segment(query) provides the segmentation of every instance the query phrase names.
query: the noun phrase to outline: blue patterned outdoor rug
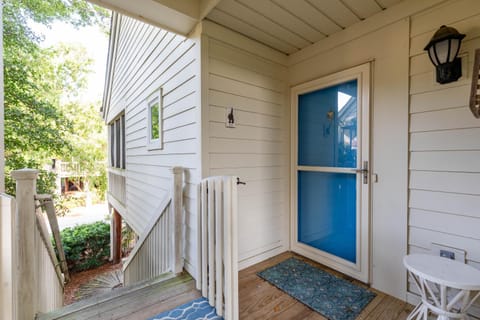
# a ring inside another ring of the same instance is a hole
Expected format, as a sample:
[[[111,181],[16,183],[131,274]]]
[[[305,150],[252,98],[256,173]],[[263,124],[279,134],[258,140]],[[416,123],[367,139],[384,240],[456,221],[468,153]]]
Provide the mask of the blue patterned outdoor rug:
[[[376,295],[375,293],[332,275],[295,258],[290,258],[270,268],[258,273],[259,276],[298,300],[331,320],[353,320],[360,314],[363,309]]]
[[[223,318],[217,315],[215,309],[209,305],[208,300],[202,297],[173,309],[169,311],[164,312],[147,320],[212,320],[223,320]]]

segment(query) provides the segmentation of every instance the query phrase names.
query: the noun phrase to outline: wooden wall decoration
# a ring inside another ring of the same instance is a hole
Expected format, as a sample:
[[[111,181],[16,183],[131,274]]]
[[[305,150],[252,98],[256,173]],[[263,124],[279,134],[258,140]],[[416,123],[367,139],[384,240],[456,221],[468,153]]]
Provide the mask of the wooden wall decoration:
[[[476,118],[480,118],[480,49],[476,49],[475,53],[475,57],[473,70],[472,75],[472,81],[470,99],[470,108],[473,114]]]

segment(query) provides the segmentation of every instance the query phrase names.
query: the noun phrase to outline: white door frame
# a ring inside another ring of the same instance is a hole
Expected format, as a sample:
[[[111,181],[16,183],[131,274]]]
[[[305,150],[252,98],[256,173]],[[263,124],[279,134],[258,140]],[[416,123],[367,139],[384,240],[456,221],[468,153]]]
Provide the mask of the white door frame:
[[[370,176],[370,170],[368,174],[368,184],[362,183],[362,173],[357,173],[357,215],[356,264],[299,242],[297,222],[298,215],[297,208],[298,194],[297,173],[299,169],[298,162],[298,96],[310,92],[351,80],[357,79],[357,96],[358,138],[358,144],[360,152],[357,157],[357,168],[361,168],[363,161],[369,161],[369,169],[371,168],[370,159],[370,72],[370,63],[361,65],[296,86],[291,89],[291,103],[292,107],[291,126],[291,218],[290,246],[291,250],[350,276],[366,283],[370,283]],[[338,172],[347,170],[351,173],[351,169],[339,168]]]

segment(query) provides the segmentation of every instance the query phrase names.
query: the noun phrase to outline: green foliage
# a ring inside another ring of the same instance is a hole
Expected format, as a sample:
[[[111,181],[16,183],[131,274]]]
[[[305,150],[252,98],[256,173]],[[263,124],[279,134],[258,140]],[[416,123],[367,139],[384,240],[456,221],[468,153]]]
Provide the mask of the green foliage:
[[[96,200],[95,198],[93,202],[98,202],[105,201],[106,194],[108,186],[107,173],[106,169],[104,164],[104,166],[100,167],[100,171],[98,175],[94,175],[90,177],[90,183],[93,188],[95,191]]]
[[[41,169],[53,159],[68,159],[72,156],[81,155],[89,164],[105,160],[99,156],[105,148],[99,141],[103,131],[99,126],[101,120],[98,114],[99,105],[91,104],[87,107],[78,100],[86,84],[86,75],[90,72],[91,60],[87,56],[84,48],[62,45],[56,48],[43,48],[39,45],[42,38],[31,29],[31,21],[49,26],[54,21],[63,21],[79,27],[93,24],[107,30],[109,12],[83,0],[3,0],[4,74],[5,146],[5,167],[7,192],[14,195],[14,183],[9,177],[10,171],[26,167]],[[37,184],[39,193],[54,193],[54,176],[43,169]],[[90,132],[97,135],[90,148],[85,147],[91,136]],[[92,128],[84,129],[85,125],[93,122]],[[78,144],[80,135],[83,139]]]
[[[159,105],[160,104],[156,103],[150,107],[151,122],[150,127],[151,125],[151,134],[150,138],[153,140],[155,139],[159,139]]]
[[[122,255],[124,256],[128,256],[128,255],[134,247],[137,237],[135,233],[131,227],[123,221],[122,226],[122,241],[121,239]]]
[[[54,201],[55,209],[57,217],[58,216],[65,216],[72,208],[81,207],[85,206],[85,198],[81,197],[77,197],[70,195],[56,195]]]
[[[66,139],[71,143],[72,147],[68,159],[64,158],[64,161],[71,159],[78,163],[82,171],[86,173],[91,188],[96,190],[98,198],[104,198],[104,194],[106,190],[106,157],[107,139],[106,128],[103,121],[100,116],[98,105],[90,104],[71,103],[64,106],[68,117],[72,119],[72,131],[68,134]]]
[[[61,231],[61,237],[65,252],[67,262],[69,270],[73,272],[77,272],[90,269],[95,268],[104,264],[108,261],[110,253],[110,225],[104,222],[96,222],[96,223],[80,225],[73,228],[67,228]]]
[[[37,180],[37,194],[52,194],[52,192],[55,188],[55,174],[51,172],[41,169],[43,170],[39,170],[39,176]],[[26,161],[21,157],[11,157],[8,164],[9,168],[39,168],[40,164],[36,161],[32,159]],[[5,180],[6,193],[15,196],[15,182],[10,175],[6,175]]]
[[[4,0],[4,7],[18,14],[16,21],[23,25],[27,19],[47,25],[55,21],[64,21],[72,24],[76,26],[84,26],[94,24],[101,25],[106,29],[108,22],[108,11],[83,0]]]

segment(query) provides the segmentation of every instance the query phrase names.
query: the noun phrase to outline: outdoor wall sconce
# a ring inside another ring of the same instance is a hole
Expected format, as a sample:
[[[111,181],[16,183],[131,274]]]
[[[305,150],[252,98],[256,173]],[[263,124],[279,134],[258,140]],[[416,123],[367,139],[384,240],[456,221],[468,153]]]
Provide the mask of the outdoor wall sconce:
[[[444,84],[456,81],[462,76],[462,72],[461,59],[457,57],[460,47],[462,39],[465,37],[465,34],[461,34],[454,28],[443,25],[436,32],[430,41],[424,49],[427,51],[430,59],[436,68],[436,81],[441,84]]]

